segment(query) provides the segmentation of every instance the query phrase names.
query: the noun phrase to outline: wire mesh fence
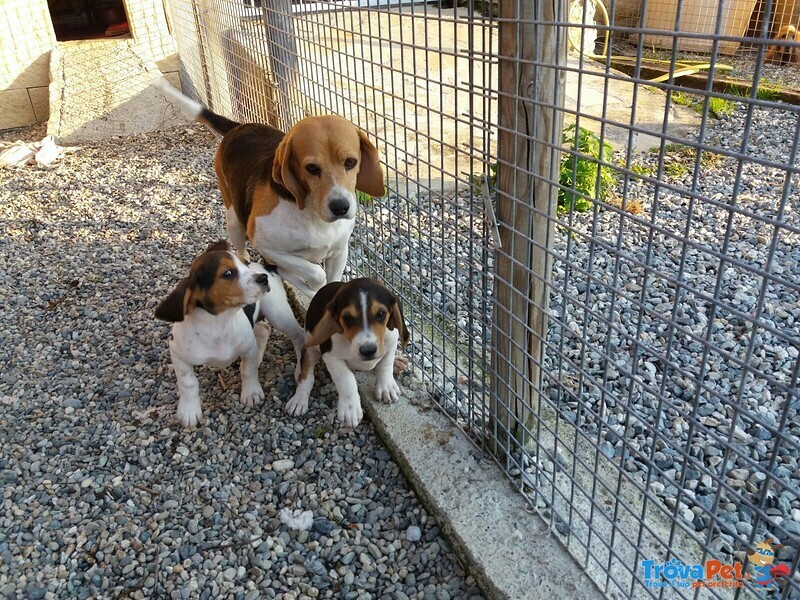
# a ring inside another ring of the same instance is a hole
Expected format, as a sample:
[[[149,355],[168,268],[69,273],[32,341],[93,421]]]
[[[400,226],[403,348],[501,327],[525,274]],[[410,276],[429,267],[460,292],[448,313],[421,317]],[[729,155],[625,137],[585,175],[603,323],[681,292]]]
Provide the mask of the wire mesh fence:
[[[393,3],[375,0],[291,4],[288,0],[171,0],[172,22],[180,51],[184,89],[227,116],[287,127],[306,115],[332,112],[344,116],[366,131],[382,152],[390,193],[383,199],[363,198],[347,273],[379,277],[401,296],[413,332],[409,355],[438,407],[490,454],[608,597],[800,597],[800,393],[798,387],[800,296],[799,138],[800,48],[795,31],[800,5],[792,0],[540,1]]]

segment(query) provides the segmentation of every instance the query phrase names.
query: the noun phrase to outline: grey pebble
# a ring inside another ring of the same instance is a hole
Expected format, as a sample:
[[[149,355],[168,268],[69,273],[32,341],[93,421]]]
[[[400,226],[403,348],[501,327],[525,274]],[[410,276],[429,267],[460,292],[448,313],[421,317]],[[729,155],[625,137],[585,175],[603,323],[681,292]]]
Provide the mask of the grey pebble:
[[[411,542],[416,542],[421,539],[422,535],[420,528],[414,525],[408,527],[405,533],[406,539]]]

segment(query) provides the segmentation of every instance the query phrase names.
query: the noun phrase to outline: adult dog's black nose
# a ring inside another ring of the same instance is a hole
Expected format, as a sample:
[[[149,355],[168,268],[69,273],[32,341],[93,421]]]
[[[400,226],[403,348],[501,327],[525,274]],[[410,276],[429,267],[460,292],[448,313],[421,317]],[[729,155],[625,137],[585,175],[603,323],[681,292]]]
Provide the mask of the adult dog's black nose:
[[[269,286],[269,276],[266,274],[260,274],[255,277],[255,279],[256,283],[261,286],[266,287],[268,290]]]
[[[370,359],[374,357],[377,351],[377,345],[373,343],[367,343],[369,344],[364,344],[360,346],[359,351],[362,357],[366,359]]]
[[[337,217],[343,217],[349,212],[350,204],[349,200],[345,198],[333,198],[329,203],[329,208],[332,214]]]

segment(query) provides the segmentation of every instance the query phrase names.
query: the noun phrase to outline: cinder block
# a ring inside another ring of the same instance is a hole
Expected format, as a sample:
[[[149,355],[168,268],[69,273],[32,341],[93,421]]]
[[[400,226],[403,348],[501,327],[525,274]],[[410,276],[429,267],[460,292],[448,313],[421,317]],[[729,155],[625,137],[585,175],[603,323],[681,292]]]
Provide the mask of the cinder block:
[[[49,116],[49,86],[43,86],[41,87],[36,87],[28,88],[28,91],[36,120],[38,122],[47,120]]]
[[[49,72],[50,50],[48,49],[43,51],[38,57],[32,59],[29,64],[25,65],[20,62],[15,65],[16,69],[12,67],[12,71],[16,71],[14,80],[8,83],[5,89],[20,89],[34,87],[46,86],[49,82]]]
[[[16,90],[10,90],[0,91],[0,129],[5,129],[30,125],[36,122],[36,118],[27,89],[18,89]]]

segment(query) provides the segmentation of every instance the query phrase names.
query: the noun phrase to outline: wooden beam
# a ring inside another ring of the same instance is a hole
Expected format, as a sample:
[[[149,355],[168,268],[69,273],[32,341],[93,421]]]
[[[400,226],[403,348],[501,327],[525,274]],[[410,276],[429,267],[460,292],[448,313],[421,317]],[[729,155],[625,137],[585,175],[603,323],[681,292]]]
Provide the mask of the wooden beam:
[[[540,390],[540,369],[546,335],[552,249],[557,202],[562,133],[564,93],[566,74],[559,66],[567,66],[566,28],[558,26],[557,20],[565,21],[566,7],[562,0],[501,0],[500,8],[498,184],[497,211],[502,247],[496,251],[495,303],[492,358],[493,374],[491,409],[497,444],[494,451],[499,455],[512,453],[526,442],[522,425],[531,428],[538,412]]]

